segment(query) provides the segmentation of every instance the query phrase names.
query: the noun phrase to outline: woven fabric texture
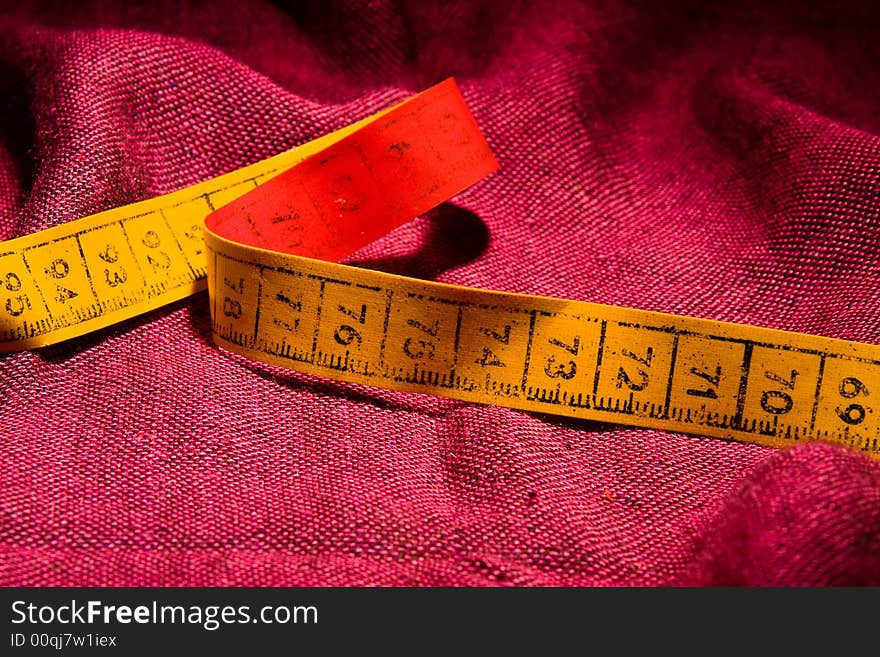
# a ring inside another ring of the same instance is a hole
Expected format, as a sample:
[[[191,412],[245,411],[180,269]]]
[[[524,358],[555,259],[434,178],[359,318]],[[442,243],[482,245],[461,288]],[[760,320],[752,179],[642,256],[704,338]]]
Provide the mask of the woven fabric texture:
[[[800,3],[604,2],[321,2],[135,3],[6,2],[0,11],[0,239],[8,239],[194,183],[286,150],[454,75],[503,168],[447,204],[360,251],[351,261],[390,271],[466,285],[636,307],[879,343],[880,320],[880,13],[859,2]],[[0,357],[0,585],[880,585],[880,465],[853,451],[814,443],[778,450],[710,438],[599,424],[335,383],[250,362],[211,346],[207,296],[203,294],[103,331],[42,350]]]

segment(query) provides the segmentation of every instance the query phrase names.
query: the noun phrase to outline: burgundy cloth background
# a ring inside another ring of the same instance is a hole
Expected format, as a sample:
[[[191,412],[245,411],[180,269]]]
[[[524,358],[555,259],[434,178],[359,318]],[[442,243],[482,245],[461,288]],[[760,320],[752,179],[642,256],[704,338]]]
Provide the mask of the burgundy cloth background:
[[[200,181],[287,149],[454,75],[502,165],[501,172],[359,253],[358,263],[453,283],[639,307],[867,341],[880,342],[880,22],[862,3],[727,4],[631,2],[307,2],[291,8],[254,0],[216,4],[80,2],[3,3],[0,36],[0,239],[11,238]],[[0,357],[0,583],[7,585],[339,585],[880,584],[880,465],[855,452],[819,444],[777,450],[709,438],[598,424],[341,384],[248,362],[212,347],[205,294],[110,329],[48,349]]]

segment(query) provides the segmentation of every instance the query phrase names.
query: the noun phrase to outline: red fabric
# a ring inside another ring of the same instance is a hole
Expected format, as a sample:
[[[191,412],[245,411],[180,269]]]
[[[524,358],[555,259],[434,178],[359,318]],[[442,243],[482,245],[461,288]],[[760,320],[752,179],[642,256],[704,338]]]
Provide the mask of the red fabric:
[[[640,307],[862,340],[880,342],[880,46],[877,14],[862,3],[728,3],[576,2],[308,2],[290,9],[255,1],[226,3],[7,3],[0,25],[0,238],[10,238],[190,184],[281,151],[397,101],[454,75],[503,167],[496,175],[362,251],[356,260],[389,270],[469,285]],[[200,295],[125,324],[45,350],[0,357],[0,582],[7,585],[880,584],[880,465],[854,452],[818,444],[776,450],[709,438],[611,426],[334,383],[245,361],[210,346],[207,297]]]

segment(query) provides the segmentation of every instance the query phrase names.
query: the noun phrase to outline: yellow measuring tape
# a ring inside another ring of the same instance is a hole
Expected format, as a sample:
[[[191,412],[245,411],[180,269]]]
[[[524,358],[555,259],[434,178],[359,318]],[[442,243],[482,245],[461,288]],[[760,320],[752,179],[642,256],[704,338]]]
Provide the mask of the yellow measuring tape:
[[[810,439],[845,444],[879,458],[880,347],[836,339],[590,303],[473,289],[411,279],[331,262],[451,196],[497,166],[451,80],[382,113],[270,159],[174,193],[99,214],[4,243],[0,260],[0,352],[36,348],[93,331],[205,289],[207,275],[215,342],[227,350],[271,364],[345,381],[539,412],[718,437],[781,447]]]

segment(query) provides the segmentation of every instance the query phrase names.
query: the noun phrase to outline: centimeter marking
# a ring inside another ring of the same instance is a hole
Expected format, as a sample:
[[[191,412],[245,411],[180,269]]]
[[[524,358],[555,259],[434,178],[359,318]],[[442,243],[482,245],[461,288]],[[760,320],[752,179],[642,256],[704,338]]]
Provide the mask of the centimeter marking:
[[[212,264],[215,342],[227,349],[272,364],[346,381],[547,413],[716,436],[775,446],[808,440],[834,441],[880,457],[880,349],[874,346],[793,333],[580,302],[478,290],[421,281],[299,257],[263,252],[258,259],[208,232],[207,246],[215,253]]]

